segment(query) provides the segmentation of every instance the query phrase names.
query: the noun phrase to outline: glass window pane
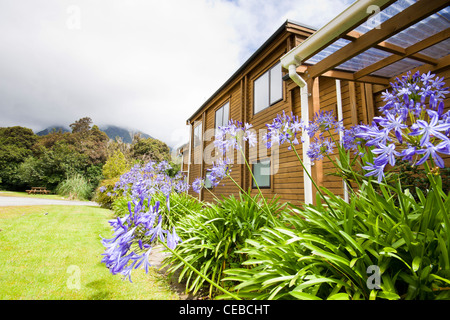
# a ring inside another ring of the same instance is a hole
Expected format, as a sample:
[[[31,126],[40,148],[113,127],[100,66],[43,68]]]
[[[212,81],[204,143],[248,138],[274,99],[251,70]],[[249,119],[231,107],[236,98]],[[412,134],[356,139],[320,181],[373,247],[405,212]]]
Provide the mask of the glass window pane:
[[[256,113],[268,107],[269,105],[269,94],[268,90],[269,86],[269,72],[268,74],[267,72],[254,81],[254,113]]]
[[[210,179],[210,172],[209,172],[205,174],[207,175],[206,176],[204,182],[204,187],[210,189],[208,188],[212,188],[212,185]]]
[[[194,128],[194,147],[201,145],[202,137],[202,125],[201,123],[195,127]]]
[[[228,125],[229,117],[229,102],[227,102],[223,107],[223,126],[224,126]]]
[[[215,113],[215,125],[216,129],[221,126],[223,126],[223,108],[219,108]]]
[[[270,104],[272,104],[282,99],[282,74],[281,63],[279,63],[273,67],[270,71]]]
[[[268,159],[264,159],[266,160],[262,160],[257,163],[253,164],[253,173],[259,187],[270,187],[270,160]],[[254,180],[253,183],[253,188],[257,188]]]
[[[229,102],[227,102],[227,103],[215,112],[215,127],[217,128],[220,126],[224,126],[228,125],[229,117]]]

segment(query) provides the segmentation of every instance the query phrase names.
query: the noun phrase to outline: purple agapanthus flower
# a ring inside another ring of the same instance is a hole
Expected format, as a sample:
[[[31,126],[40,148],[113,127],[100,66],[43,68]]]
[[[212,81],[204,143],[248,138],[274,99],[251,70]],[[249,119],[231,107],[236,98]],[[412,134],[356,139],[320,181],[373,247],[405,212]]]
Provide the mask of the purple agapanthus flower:
[[[166,242],[169,248],[174,249],[181,240],[173,227],[171,232],[163,228],[163,219],[160,213],[160,206],[158,200],[154,207],[149,206],[148,211],[145,207],[143,201],[138,201],[133,209],[129,201],[129,214],[109,221],[114,230],[113,238],[108,239],[102,238],[101,242],[105,247],[105,251],[102,255],[102,261],[108,268],[112,274],[120,274],[131,282],[131,273],[133,269],[144,268],[147,273],[150,266],[149,257],[154,244],[158,241]]]
[[[204,186],[204,179],[200,178],[196,178],[192,184],[193,191],[197,193],[200,193],[201,190]]]
[[[257,141],[256,134],[252,128],[251,124],[230,120],[227,126],[220,126],[216,129],[215,133],[214,146],[220,151],[224,154],[229,150],[241,150],[244,141],[248,141],[249,145],[252,146],[256,145]]]
[[[411,73],[396,79],[396,83],[391,83],[392,91],[383,93],[383,98],[386,103],[380,110],[382,115],[374,118],[374,122],[370,126],[364,125],[359,126],[359,132],[354,135],[356,139],[364,140],[366,146],[374,146],[372,152],[377,155],[373,164],[368,164],[363,168],[369,171],[366,176],[376,176],[379,182],[384,176],[384,170],[387,164],[394,166],[397,158],[408,161],[415,165],[420,165],[430,160],[438,167],[444,167],[444,162],[441,156],[450,154],[450,123],[449,119],[450,113],[444,113],[444,105],[443,100],[448,91],[442,78],[437,77],[429,72],[422,75],[417,72],[411,76]]]
[[[227,175],[231,173],[231,167],[230,165],[231,163],[229,159],[219,159],[214,162],[212,169],[207,169],[208,173],[209,171],[208,177],[209,181],[210,181],[212,186],[215,187],[220,183],[220,181],[224,179]]]
[[[412,136],[421,136],[420,145],[423,147],[429,143],[431,137],[433,136],[442,140],[445,141],[449,139],[445,134],[441,133],[441,131],[446,131],[450,129],[450,123],[440,123],[439,116],[438,112],[432,110],[428,110],[428,114],[430,115],[430,121],[428,122],[424,120],[417,120],[417,122],[411,126],[412,132],[409,134]]]

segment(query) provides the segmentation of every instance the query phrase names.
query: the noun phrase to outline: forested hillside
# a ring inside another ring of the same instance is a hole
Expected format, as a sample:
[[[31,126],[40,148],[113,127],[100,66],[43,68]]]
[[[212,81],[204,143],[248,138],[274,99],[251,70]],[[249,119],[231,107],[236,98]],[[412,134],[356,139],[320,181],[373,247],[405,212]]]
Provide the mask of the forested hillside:
[[[70,125],[71,132],[54,131],[42,136],[35,135],[31,129],[18,126],[0,128],[0,189],[21,191],[33,187],[45,187],[53,191],[57,190],[62,183],[74,178],[83,179],[91,191],[95,190],[101,181],[105,178],[103,174],[103,168],[110,158],[119,153],[123,156],[125,167],[129,168],[136,163],[152,160],[157,161],[170,160],[169,148],[164,142],[151,138],[143,138],[136,134],[130,144],[119,139],[111,140],[98,126],[93,124],[90,118],[86,117],[76,121]]]

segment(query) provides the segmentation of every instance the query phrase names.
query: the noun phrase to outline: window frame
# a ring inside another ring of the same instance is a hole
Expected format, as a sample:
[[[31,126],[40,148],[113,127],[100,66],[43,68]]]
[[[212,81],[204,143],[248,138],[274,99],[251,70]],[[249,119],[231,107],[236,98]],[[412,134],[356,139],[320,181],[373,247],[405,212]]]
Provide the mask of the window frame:
[[[268,178],[269,183],[267,187],[266,185],[261,186],[259,182],[258,183],[259,188],[262,189],[271,189],[272,187],[272,163],[270,158],[266,158],[258,160],[256,162],[252,164],[252,173],[256,180],[255,169],[255,165],[260,164],[264,161],[268,161],[269,175],[269,180]],[[257,187],[253,178],[252,181],[252,189],[257,189]]]
[[[276,104],[284,99],[284,94],[282,70],[281,62],[278,62],[263,73],[253,80],[253,114],[255,115]],[[267,98],[268,96],[267,102],[267,106],[264,107],[256,111],[256,82],[264,77],[264,76],[268,76],[267,82],[268,82],[266,90]],[[279,80],[281,84],[281,97],[275,101],[271,102],[272,80],[272,71],[279,66],[281,75]]]

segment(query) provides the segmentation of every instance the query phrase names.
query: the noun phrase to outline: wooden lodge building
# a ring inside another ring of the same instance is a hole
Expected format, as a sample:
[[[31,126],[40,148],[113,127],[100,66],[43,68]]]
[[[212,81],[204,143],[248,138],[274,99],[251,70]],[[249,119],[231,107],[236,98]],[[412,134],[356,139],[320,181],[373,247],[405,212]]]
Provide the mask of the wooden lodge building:
[[[362,123],[370,123],[372,118],[378,114],[378,109],[383,103],[381,93],[386,90],[395,79],[409,71],[433,72],[450,84],[450,49],[449,30],[450,12],[448,1],[440,0],[358,0],[319,30],[291,21],[284,22],[267,41],[187,120],[190,130],[190,140],[181,151],[183,158],[183,171],[187,172],[191,184],[197,177],[205,177],[212,163],[204,160],[215,155],[213,144],[214,136],[211,129],[227,124],[230,119],[252,124],[257,133],[261,134],[277,115],[284,111],[288,114],[293,113],[304,119],[311,119],[318,110],[331,111],[348,127]],[[263,193],[270,198],[277,196],[282,200],[297,203],[313,203],[315,192],[307,176],[303,171],[294,152],[285,145],[280,145],[276,158],[273,150],[263,147],[245,151]],[[335,169],[330,162],[324,159],[311,166],[305,154],[308,141],[297,148],[316,182],[338,195],[346,197],[342,179],[327,174]],[[253,187],[251,176],[244,163],[239,164],[235,153],[231,176],[245,191]],[[239,188],[229,179],[225,179],[221,184],[210,190],[217,195],[239,194]],[[208,190],[204,190],[198,195],[191,190],[190,194],[208,202],[214,200]],[[448,97],[444,102],[447,110],[450,106]],[[446,157],[446,165],[450,159]]]

